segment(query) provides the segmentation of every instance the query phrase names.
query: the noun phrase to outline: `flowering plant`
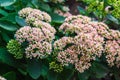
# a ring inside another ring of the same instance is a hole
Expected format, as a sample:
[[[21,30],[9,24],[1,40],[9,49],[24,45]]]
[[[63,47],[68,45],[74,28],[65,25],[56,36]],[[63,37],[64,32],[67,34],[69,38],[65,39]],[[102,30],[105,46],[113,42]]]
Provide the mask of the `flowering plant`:
[[[67,11],[70,10],[64,5],[70,0],[26,0],[14,1],[3,0],[4,4],[0,2],[2,9],[0,6],[0,16],[3,16],[0,19],[0,66],[1,64],[0,73],[0,80],[23,80],[21,79],[28,80],[99,80],[107,79],[110,80],[119,80],[120,78],[120,41],[120,31],[116,29],[111,28],[105,23],[98,20],[98,21],[94,18],[89,17],[81,15],[73,15]],[[19,5],[23,4],[19,7],[17,1]]]
[[[106,59],[106,63],[108,63],[108,66],[113,67],[111,66],[116,66],[116,68],[119,68],[120,46],[120,33],[118,30],[114,30],[110,29],[107,25],[101,22],[96,22],[91,19],[91,18],[84,16],[80,15],[72,16],[67,17],[62,25],[59,27],[58,32],[60,32],[64,35],[61,37],[58,38],[60,39],[55,39],[56,35],[56,31],[55,28],[50,25],[51,17],[45,12],[35,9],[27,7],[19,11],[19,15],[24,18],[26,23],[27,23],[27,26],[25,26],[16,31],[15,35],[15,39],[10,41],[9,42],[7,46],[9,52],[17,59],[22,59],[24,58],[28,62],[27,65],[32,62],[32,64],[36,62],[36,66],[42,63],[42,60],[48,61],[46,62],[49,63],[49,68],[48,72],[53,70],[54,72],[59,74],[63,73],[63,71],[67,69],[67,68],[72,71],[70,78],[72,78],[72,74],[78,73],[82,75],[85,71],[89,71],[93,66],[94,65],[98,65],[98,61],[101,62],[101,56],[105,55],[104,56]],[[34,77],[33,72],[32,73],[30,69],[29,71],[27,71],[31,77],[35,79],[39,78],[40,74],[41,73],[37,73]],[[105,73],[108,74],[108,70],[105,70]],[[32,68],[31,65],[27,67],[29,68],[27,69]],[[48,66],[45,63],[44,66]],[[88,79],[90,75],[89,74]],[[106,75],[101,76],[102,77]]]

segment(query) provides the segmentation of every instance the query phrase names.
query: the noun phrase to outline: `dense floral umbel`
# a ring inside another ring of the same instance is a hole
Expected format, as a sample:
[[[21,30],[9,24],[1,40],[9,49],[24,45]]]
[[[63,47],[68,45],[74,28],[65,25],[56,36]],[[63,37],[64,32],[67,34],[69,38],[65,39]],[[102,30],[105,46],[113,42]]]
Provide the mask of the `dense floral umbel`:
[[[120,68],[120,62],[119,64],[120,60],[120,46],[115,40],[111,41],[113,40],[110,40],[106,42],[105,46],[105,50],[107,55],[106,54],[107,62],[108,62],[110,66],[112,66],[116,64],[118,68],[119,66]]]
[[[74,38],[66,37],[63,37],[63,38],[55,42],[54,48],[55,47],[56,47],[61,50],[63,50],[58,53],[58,58],[57,56],[58,61],[62,63],[63,65],[67,65],[71,63],[71,64],[75,64],[75,68],[80,72],[82,72],[90,67],[91,64],[90,63],[91,60],[95,60],[96,56],[100,57],[103,50],[103,46],[102,45],[104,41],[103,42],[103,38],[91,33],[91,34],[80,33],[79,35]],[[67,49],[64,49],[65,46],[68,45],[71,44]],[[65,40],[64,38],[65,38],[67,39]],[[97,38],[98,36],[98,40]],[[81,67],[82,66],[84,67]]]
[[[9,52],[13,55],[15,55],[13,56],[17,59],[19,59],[23,58],[23,54],[22,47],[18,41],[16,40],[10,40],[8,44],[7,43],[7,48]]]
[[[53,31],[54,33],[50,32],[50,30],[44,27],[40,28],[32,28],[28,26],[25,26],[21,28],[16,32],[15,36],[17,41],[21,44],[24,42],[28,42],[28,45],[26,49],[25,48],[26,57],[29,58],[33,58],[31,57],[37,58],[35,57],[39,58],[43,58],[50,54],[52,50],[52,47],[51,42],[54,38],[54,37],[55,31]]]
[[[48,23],[41,21],[35,21],[33,24],[33,26],[43,29],[47,29],[48,30],[52,33],[55,34],[56,32],[56,30]]]
[[[51,17],[49,16],[50,15],[45,12],[41,11],[37,9],[33,9],[28,7],[29,8],[25,8],[19,11],[19,15],[24,18],[26,19],[27,24],[33,27],[36,27],[41,29],[39,30],[35,28],[32,29],[35,29],[31,31],[33,32],[30,31],[30,35],[32,35],[32,33],[37,34],[34,36],[38,36],[39,35],[39,38],[37,39],[43,39],[43,37],[44,35],[47,39],[48,37],[50,42],[54,37],[54,35],[56,31],[48,22],[51,22]],[[26,29],[23,29],[23,32],[27,33],[24,31]],[[37,35],[38,34],[34,32],[39,32],[39,34]],[[22,31],[21,32],[22,29],[20,29],[21,33]],[[40,38],[41,35],[42,38]],[[29,31],[28,29],[27,31]],[[40,34],[41,33],[43,34]]]
[[[86,23],[86,26],[88,26],[87,23],[92,20],[88,17],[79,15],[77,16],[71,16],[65,19],[65,22],[61,25],[59,29],[62,30],[64,30],[65,33],[70,32],[74,33],[72,32],[74,32],[78,34],[79,34],[80,31],[84,31],[83,30]]]
[[[1,76],[0,75],[0,80],[8,80],[6,79]]]
[[[50,43],[46,42],[37,42],[33,44],[31,44],[25,49],[26,57],[31,59],[32,57],[37,58],[42,58],[40,59],[45,58],[51,53],[52,49],[52,45]]]
[[[47,57],[52,51],[52,42],[55,36],[56,30],[47,22],[51,22],[51,17],[45,12],[41,11],[37,9],[33,9],[28,7],[29,8],[25,8],[19,11],[19,15],[24,18],[25,18],[26,23],[30,26],[25,26],[21,28],[16,32],[15,37],[16,39],[20,44],[25,46],[25,50],[26,58],[40,58],[42,59]],[[27,45],[24,45],[25,44]]]
[[[107,42],[106,40],[105,49],[105,51],[107,55],[106,54],[107,61],[110,66],[112,66],[117,65],[115,66],[120,67],[120,62],[119,64],[120,60],[120,32],[117,30],[110,30],[111,40],[110,38]]]
[[[53,38],[54,40],[54,36],[55,32],[53,33],[50,32],[50,30],[44,27],[40,29],[41,28],[32,28],[29,26],[25,26],[21,28],[16,32],[15,36],[17,41],[18,40],[20,43],[24,43],[22,42],[27,41],[30,43],[38,42],[45,41],[51,42],[52,40]],[[54,30],[54,29],[53,28],[53,30]]]
[[[58,58],[57,56],[58,61],[62,63],[62,64],[67,66],[71,63],[72,64],[76,63],[78,60],[78,51],[76,47],[77,46],[72,46],[70,47],[65,50],[61,51],[58,53]]]
[[[20,13],[18,13],[20,17],[26,18],[33,10],[33,9],[29,7],[27,8],[23,8],[23,9],[18,12]]]
[[[60,50],[62,50],[67,44],[71,44],[74,43],[73,38],[69,37],[63,37],[59,40],[55,41],[54,46],[54,48],[56,48]]]
[[[27,8],[23,8],[23,9],[19,11],[19,15],[24,18],[26,19],[26,23],[29,24],[29,25],[34,23],[34,22],[39,20],[47,22],[51,22],[51,17],[49,16],[50,15],[45,12],[41,11],[37,9],[33,9],[29,7]]]
[[[54,47],[59,49],[58,55],[57,57],[58,61],[62,63],[63,65],[67,65],[71,63],[71,64],[75,65],[75,68],[80,72],[84,72],[84,70],[88,69],[91,65],[91,61],[95,60],[97,56],[98,57],[99,57],[103,54],[101,53],[106,53],[106,58],[109,64],[109,65],[113,66],[115,63],[118,66],[120,66],[120,64],[118,62],[120,61],[119,56],[120,58],[120,32],[116,30],[109,29],[109,27],[105,24],[101,22],[95,22],[93,21],[88,17],[80,15],[76,16],[71,16],[65,19],[65,22],[60,26],[59,30],[63,30],[65,34],[68,32],[75,33],[77,34],[73,37],[74,36],[64,37],[56,41],[55,40]],[[73,45],[71,45],[68,44],[72,44]]]

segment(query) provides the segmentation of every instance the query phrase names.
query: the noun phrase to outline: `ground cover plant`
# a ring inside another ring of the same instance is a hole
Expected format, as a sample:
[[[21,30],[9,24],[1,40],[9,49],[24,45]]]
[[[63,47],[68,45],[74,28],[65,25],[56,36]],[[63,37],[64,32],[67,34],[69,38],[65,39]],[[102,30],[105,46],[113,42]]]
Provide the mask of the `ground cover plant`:
[[[0,66],[1,64],[0,71],[0,80],[120,80],[120,24],[119,0],[1,0],[0,3]]]

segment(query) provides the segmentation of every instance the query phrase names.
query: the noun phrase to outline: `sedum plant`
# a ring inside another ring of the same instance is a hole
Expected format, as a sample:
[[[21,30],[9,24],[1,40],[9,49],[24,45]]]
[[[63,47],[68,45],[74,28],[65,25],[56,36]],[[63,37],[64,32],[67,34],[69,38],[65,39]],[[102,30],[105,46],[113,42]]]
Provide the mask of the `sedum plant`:
[[[49,14],[45,12],[38,9],[34,9],[29,7],[25,8],[24,8],[18,12],[19,16],[25,20],[26,26],[24,26],[20,28],[15,32],[14,39],[9,41],[7,45],[7,50],[8,48],[9,53],[13,55],[15,59],[21,59],[15,61],[21,62],[21,65],[16,65],[17,69],[22,75],[26,77],[27,76],[28,80],[32,78],[33,79],[54,80],[75,80],[80,79],[87,80],[94,76],[93,75],[94,73],[96,79],[97,78],[102,78],[106,76],[112,72],[115,76],[119,74],[114,73],[114,70],[110,72],[108,69],[113,69],[111,68],[115,67],[115,69],[119,69],[120,65],[119,63],[120,59],[119,60],[120,54],[120,31],[111,29],[104,23],[102,22],[93,21],[90,17],[79,15],[72,15],[66,18],[63,24],[61,25],[60,26],[58,30],[53,27],[50,23],[52,20]],[[28,77],[27,75],[28,73],[29,75]],[[100,70],[97,69],[99,68]]]

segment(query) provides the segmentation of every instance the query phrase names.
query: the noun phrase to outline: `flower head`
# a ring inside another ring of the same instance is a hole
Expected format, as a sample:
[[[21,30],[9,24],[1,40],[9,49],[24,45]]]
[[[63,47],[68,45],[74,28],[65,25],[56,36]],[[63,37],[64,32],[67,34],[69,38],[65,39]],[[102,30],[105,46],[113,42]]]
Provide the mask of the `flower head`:
[[[28,7],[27,8],[23,8],[23,9],[18,12],[20,13],[18,13],[20,17],[26,18],[33,10],[32,8]]]
[[[37,42],[33,44],[31,44],[25,49],[26,57],[27,58],[31,58],[29,59],[36,58],[42,58],[40,59],[46,58],[49,54],[50,56],[50,54],[52,50],[52,45],[50,43],[46,42],[40,43],[41,42]]]
[[[57,57],[58,61],[65,65],[73,64],[75,67],[79,72],[83,72],[91,66],[91,61],[96,60],[96,57],[100,57],[104,51],[104,46],[103,46],[105,43],[106,38],[109,39],[111,39],[110,28],[109,30],[108,26],[103,23],[97,22],[93,22],[91,19],[91,18],[84,16],[80,15],[76,16],[71,16],[65,19],[65,22],[60,26],[59,30],[60,30],[64,31],[65,35],[67,32],[75,33],[77,34],[73,37],[72,35],[70,38],[70,35],[68,39],[68,37],[65,38],[69,40],[71,38],[73,39],[69,41],[65,40],[64,41],[64,37],[56,41],[55,40],[54,47],[55,47],[61,50],[58,52],[58,56]],[[73,44],[69,46],[65,46],[70,44],[69,43],[71,43]]]
[[[105,46],[106,58],[109,65],[112,66],[117,65],[115,66],[120,67],[120,62],[119,64],[120,58],[120,46],[115,40],[111,41],[113,40],[110,40],[106,42]]]
[[[28,26],[25,26],[21,28],[16,32],[15,36],[17,41],[22,45],[22,43],[27,42],[28,42],[28,46],[25,48],[26,58],[31,58],[29,59],[34,58],[42,58],[40,59],[47,57],[52,51],[52,47],[51,43],[54,38],[54,33],[51,33],[48,29],[44,27],[40,28],[32,28]]]
[[[30,25],[34,23],[36,21],[41,20],[39,21],[51,22],[51,18],[48,13],[41,11],[37,9],[33,9],[28,7],[29,8],[23,8],[23,9],[19,11],[19,15],[24,18],[25,18],[26,23]]]

